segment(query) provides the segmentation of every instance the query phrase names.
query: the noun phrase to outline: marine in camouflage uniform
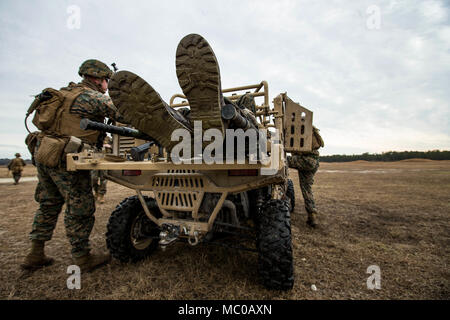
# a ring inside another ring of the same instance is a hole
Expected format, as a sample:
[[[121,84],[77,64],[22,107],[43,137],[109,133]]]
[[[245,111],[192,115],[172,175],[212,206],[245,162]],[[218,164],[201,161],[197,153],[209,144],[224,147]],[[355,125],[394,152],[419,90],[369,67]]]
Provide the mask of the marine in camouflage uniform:
[[[31,251],[25,258],[22,268],[33,270],[52,263],[54,260],[44,255],[44,242],[51,239],[60,212],[65,202],[66,206],[64,221],[67,236],[72,247],[71,253],[75,263],[84,271],[89,271],[109,261],[109,255],[98,255],[90,253],[89,239],[94,223],[95,202],[92,191],[90,171],[79,171],[71,172],[67,171],[64,156],[57,168],[51,168],[36,161],[39,181],[35,193],[35,200],[39,203],[39,207],[35,214],[30,235],[32,243]],[[70,83],[68,88],[82,88],[81,93],[75,99],[70,107],[67,118],[76,123],[72,123],[73,128],[79,127],[79,121],[84,118],[103,122],[105,117],[125,123],[117,111],[110,98],[104,94],[107,88],[107,82],[112,74],[111,70],[103,63],[97,60],[87,60],[80,66],[79,75],[83,77],[82,82],[78,84]],[[77,135],[83,142],[92,144],[92,138],[88,142],[82,133],[63,132],[67,135]],[[91,132],[94,136],[99,133]],[[38,142],[36,150],[40,147]]]
[[[310,152],[298,153],[287,157],[288,167],[297,169],[300,187],[304,201],[307,214],[307,224],[313,227],[317,227],[317,216],[318,212],[316,208],[314,197],[312,190],[312,186],[314,183],[314,176],[319,167],[319,148],[324,146],[323,141],[318,132],[317,128],[313,127],[313,150]]]
[[[14,180],[14,185],[18,184],[22,174],[23,168],[26,164],[19,153],[16,153],[15,156],[16,158],[10,161],[8,165],[8,171],[9,169],[12,173]]]
[[[232,104],[236,109],[240,111],[240,114],[248,120],[257,128],[259,126],[256,119],[254,115],[256,111],[256,104],[253,95],[246,93],[237,100],[233,101],[224,96],[224,100],[225,104]],[[191,110],[188,108],[181,108],[176,110],[183,115],[187,119],[185,120],[191,121]]]

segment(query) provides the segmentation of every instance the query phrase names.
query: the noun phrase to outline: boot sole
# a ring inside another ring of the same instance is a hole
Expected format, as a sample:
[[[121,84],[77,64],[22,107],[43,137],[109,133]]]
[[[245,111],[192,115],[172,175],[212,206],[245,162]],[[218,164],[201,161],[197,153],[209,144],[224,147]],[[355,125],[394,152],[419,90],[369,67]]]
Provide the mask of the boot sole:
[[[169,106],[165,103],[157,92],[144,80],[134,73],[127,71],[119,71],[112,76],[108,86],[109,94],[114,104],[117,108],[119,112],[127,122],[139,130],[145,133],[153,138],[169,151],[179,141],[171,141],[171,135],[174,130],[181,129],[191,130],[173,117]]]
[[[180,87],[189,102],[191,113],[191,127],[195,121],[202,121],[202,125],[203,131],[212,128],[220,129],[224,134],[224,128],[221,116],[221,110],[222,102],[220,74],[218,62],[212,49],[208,43],[202,36],[195,34],[189,34],[182,39],[177,47],[176,56],[176,71]]]

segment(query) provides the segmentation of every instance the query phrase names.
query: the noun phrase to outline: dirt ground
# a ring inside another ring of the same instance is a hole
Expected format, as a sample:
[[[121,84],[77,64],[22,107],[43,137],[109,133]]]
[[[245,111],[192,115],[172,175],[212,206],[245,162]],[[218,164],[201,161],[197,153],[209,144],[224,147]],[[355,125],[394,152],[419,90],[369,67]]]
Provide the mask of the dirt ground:
[[[322,163],[313,187],[320,216],[320,228],[313,230],[305,225],[306,216],[295,170],[290,172],[296,186],[296,207],[292,217],[292,227],[295,274],[295,288],[287,292],[266,290],[259,284],[256,271],[257,257],[255,253],[203,245],[192,247],[178,242],[164,251],[158,250],[147,260],[134,264],[122,264],[115,259],[106,267],[82,276],[81,290],[68,290],[67,285],[67,267],[72,264],[62,216],[46,249],[47,254],[56,259],[56,264],[30,274],[23,274],[18,268],[29,248],[28,236],[37,204],[33,199],[36,181],[24,182],[18,185],[0,184],[0,299],[249,299],[450,299],[450,293],[450,161],[407,160],[398,162],[382,163],[358,161],[349,163]],[[92,248],[106,252],[104,233],[110,213],[122,199],[133,194],[131,190],[108,181],[107,203],[97,207],[96,222],[91,237]],[[381,273],[381,290],[367,289],[368,268],[372,265],[379,266]],[[34,175],[33,166],[26,167],[26,175]],[[314,283],[317,291],[310,289]]]

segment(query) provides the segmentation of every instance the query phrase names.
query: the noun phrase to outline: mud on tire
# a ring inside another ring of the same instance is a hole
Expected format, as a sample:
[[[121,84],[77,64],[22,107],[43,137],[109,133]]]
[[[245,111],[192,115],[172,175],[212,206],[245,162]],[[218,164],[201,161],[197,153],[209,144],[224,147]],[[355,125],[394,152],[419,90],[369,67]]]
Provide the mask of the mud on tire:
[[[261,211],[260,217],[257,228],[258,271],[260,277],[264,286],[270,289],[283,290],[288,290],[292,288],[294,283],[293,266],[291,231],[289,205],[287,201],[271,199],[267,202]]]
[[[137,196],[132,196],[122,201],[111,214],[107,227],[106,240],[108,249],[113,257],[123,262],[136,262],[144,259],[157,249],[158,243],[158,239],[153,237],[157,237],[160,231],[157,225],[147,217]],[[150,211],[157,217],[161,216],[155,199],[144,196],[144,198]],[[145,237],[141,234],[145,231]]]

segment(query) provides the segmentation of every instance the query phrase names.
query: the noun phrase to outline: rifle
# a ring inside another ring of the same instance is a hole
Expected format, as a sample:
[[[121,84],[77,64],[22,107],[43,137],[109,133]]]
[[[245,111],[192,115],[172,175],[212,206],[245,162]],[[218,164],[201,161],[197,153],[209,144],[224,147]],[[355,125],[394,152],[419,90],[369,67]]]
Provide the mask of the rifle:
[[[135,129],[130,128],[126,127],[121,127],[107,124],[90,120],[85,118],[80,121],[80,128],[84,130],[94,130],[102,132],[106,132],[123,136],[131,137],[144,140],[153,141],[156,140],[146,134]]]
[[[121,127],[93,121],[85,118],[80,121],[80,128],[84,130],[94,130],[102,132],[106,132],[123,136],[136,138],[137,139],[146,140],[150,142],[148,142],[136,147],[131,148],[130,151],[131,156],[134,161],[143,161],[145,154],[152,145],[156,145],[160,146],[156,141],[156,140],[146,134],[134,129],[126,127]]]

